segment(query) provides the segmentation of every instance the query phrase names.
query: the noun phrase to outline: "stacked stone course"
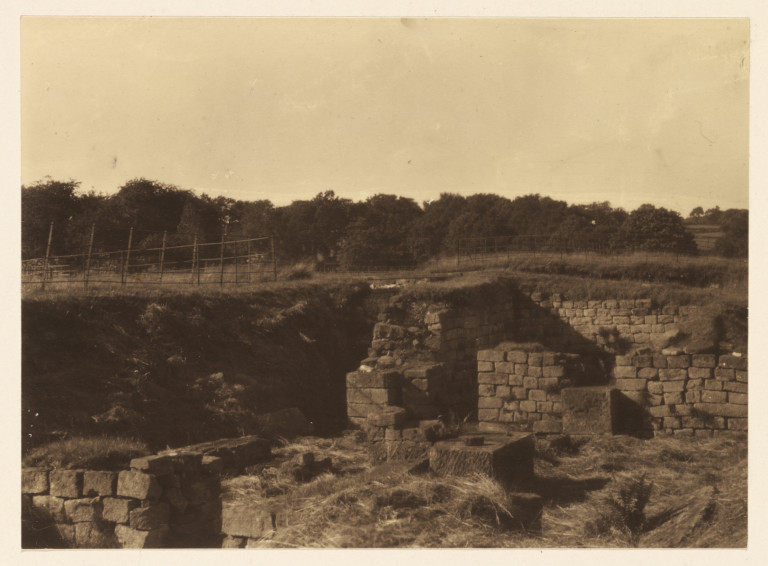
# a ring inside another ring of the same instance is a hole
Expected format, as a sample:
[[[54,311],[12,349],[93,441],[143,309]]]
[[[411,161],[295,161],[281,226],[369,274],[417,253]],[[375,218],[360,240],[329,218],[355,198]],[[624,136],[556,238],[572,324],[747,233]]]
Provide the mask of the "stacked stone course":
[[[478,351],[478,419],[481,430],[499,430],[498,423],[502,424],[504,430],[529,431],[547,433],[558,433],[562,431],[562,403],[560,390],[571,382],[568,369],[575,356],[545,350],[539,345],[532,345],[512,343],[503,343],[493,349]]]
[[[615,386],[624,395],[647,409],[651,417],[650,423],[654,430],[662,434],[710,436],[718,431],[729,430],[747,430],[748,407],[747,402],[748,377],[746,357],[729,355],[667,353],[654,355],[616,356],[615,377]]]
[[[270,455],[268,442],[260,438],[246,437],[241,439],[196,445],[170,452],[131,460],[130,469],[119,471],[87,470],[51,470],[44,468],[23,468],[22,473],[22,509],[24,518],[38,517],[49,523],[49,528],[55,529],[63,543],[73,548],[157,548],[167,546],[198,546],[219,531],[216,525],[220,515],[220,473],[224,470],[264,460]]]

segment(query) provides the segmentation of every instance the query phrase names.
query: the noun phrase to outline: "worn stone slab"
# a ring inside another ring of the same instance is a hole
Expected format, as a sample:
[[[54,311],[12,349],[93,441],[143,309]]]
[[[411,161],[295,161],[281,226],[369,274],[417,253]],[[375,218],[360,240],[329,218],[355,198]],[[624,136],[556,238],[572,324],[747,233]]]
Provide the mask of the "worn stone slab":
[[[613,434],[616,415],[617,392],[614,388],[596,387],[579,387],[577,388],[566,388],[561,391],[562,402],[563,406],[562,429],[563,434]]]
[[[390,405],[397,404],[400,400],[400,391],[392,388],[348,388],[346,392],[347,403],[354,404],[371,404]]]
[[[138,507],[139,503],[136,499],[126,499],[107,497],[102,500],[102,518],[106,521],[117,523],[121,523],[128,524],[130,511]]]
[[[35,495],[47,493],[49,488],[48,469],[42,468],[22,468],[22,493],[25,494]]]
[[[238,502],[222,502],[222,510],[221,529],[223,534],[233,537],[259,538],[274,531],[274,515],[269,510]]]
[[[83,496],[110,496],[115,495],[116,491],[117,476],[117,472],[107,471],[85,471],[83,477]]]
[[[143,473],[138,471],[121,471],[118,476],[117,491],[117,496],[130,497],[141,500],[146,499],[157,499],[162,492],[162,488],[157,478],[152,475]]]
[[[83,472],[78,470],[54,470],[49,473],[50,486],[49,491],[50,495],[68,498],[76,498],[80,497],[82,493],[83,477]]]
[[[168,532],[167,526],[149,531],[138,530],[127,526],[119,524],[115,526],[115,535],[119,545],[123,548],[132,548],[136,549],[153,548],[161,548]]]
[[[167,455],[155,455],[131,459],[130,465],[131,468],[158,476],[174,473],[174,468],[173,459]]]
[[[510,433],[510,435],[492,434],[485,434],[483,446],[467,446],[462,437],[437,442],[429,450],[430,469],[440,475],[450,475],[465,476],[479,473],[492,478],[508,488],[533,478],[534,436],[528,433]]]

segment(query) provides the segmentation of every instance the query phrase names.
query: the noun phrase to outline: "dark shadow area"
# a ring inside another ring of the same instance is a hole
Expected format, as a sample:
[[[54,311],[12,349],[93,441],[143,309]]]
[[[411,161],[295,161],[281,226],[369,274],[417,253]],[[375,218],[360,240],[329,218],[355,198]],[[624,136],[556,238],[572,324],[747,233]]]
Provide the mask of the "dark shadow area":
[[[56,525],[52,517],[44,509],[34,508],[28,515],[22,518],[21,541],[21,547],[24,549],[64,549],[70,547],[62,538]]]
[[[530,483],[527,488],[541,496],[544,500],[545,504],[550,503],[561,505],[584,501],[589,492],[602,489],[607,483],[611,481],[610,478],[597,476],[595,477],[577,480],[565,477],[535,477]]]
[[[622,434],[639,438],[652,438],[654,433],[652,427],[653,417],[648,410],[635,401],[620,392],[617,392],[615,399],[617,405],[614,412],[614,434]]]

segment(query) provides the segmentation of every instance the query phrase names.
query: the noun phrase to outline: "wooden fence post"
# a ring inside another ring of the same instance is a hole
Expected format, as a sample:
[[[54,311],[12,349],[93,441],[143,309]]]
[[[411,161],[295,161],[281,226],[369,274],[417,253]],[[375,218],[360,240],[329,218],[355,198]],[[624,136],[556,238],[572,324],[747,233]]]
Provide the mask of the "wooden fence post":
[[[86,264],[84,274],[84,288],[87,289],[88,287],[90,267],[95,230],[95,224],[96,223],[92,224],[87,255],[86,260]]]
[[[126,252],[125,258],[124,267],[122,271],[122,277],[121,284],[125,286],[129,271],[129,266],[132,243],[134,229],[135,228],[131,227],[129,232],[128,245]]]
[[[223,286],[224,280],[224,251],[225,243],[227,232],[227,224],[224,224],[221,241],[220,254],[220,286]]]
[[[274,238],[273,234],[271,237],[270,235],[270,242],[272,259],[273,265],[273,275],[274,281],[277,281],[277,267],[275,253]]]
[[[167,231],[164,231],[163,234],[161,251],[160,258],[159,275],[159,279],[162,283],[163,276],[164,266],[164,261],[165,251],[166,245]]]
[[[198,236],[195,232],[193,243],[192,273],[193,277],[192,278],[193,284],[197,279],[197,284],[200,285],[200,263],[198,241]]]
[[[41,283],[41,286],[44,290],[45,286],[45,281],[48,273],[49,265],[50,251],[52,242],[52,238],[54,223],[52,220],[50,223],[46,249]]]

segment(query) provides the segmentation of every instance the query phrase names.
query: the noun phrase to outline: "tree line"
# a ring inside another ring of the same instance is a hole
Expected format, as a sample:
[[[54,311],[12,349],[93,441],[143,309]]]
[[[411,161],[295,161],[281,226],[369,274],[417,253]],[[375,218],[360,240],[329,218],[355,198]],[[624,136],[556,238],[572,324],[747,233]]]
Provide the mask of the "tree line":
[[[471,238],[537,236],[554,250],[598,249],[608,253],[637,250],[695,254],[699,252],[685,222],[699,222],[696,208],[687,220],[676,212],[646,203],[630,213],[605,202],[574,206],[536,193],[511,199],[492,194],[466,196],[448,193],[420,204],[412,199],[389,194],[378,194],[358,203],[338,196],[332,191],[321,192],[310,200],[297,200],[286,206],[274,206],[270,200],[247,201],[196,193],[157,181],[140,178],[128,181],[113,196],[80,191],[80,182],[47,179],[22,188],[22,256],[26,259],[44,256],[50,222],[55,224],[55,255],[82,253],[89,243],[91,225],[97,224],[93,251],[124,250],[129,229],[134,227],[134,248],[157,248],[165,231],[167,246],[189,244],[196,237],[199,243],[220,242],[224,229],[229,240],[273,235],[279,260],[333,261],[347,267],[412,265],[440,255],[455,253],[460,240]],[[723,255],[746,255],[748,218],[746,210],[728,210],[721,213],[722,243],[716,250]]]

